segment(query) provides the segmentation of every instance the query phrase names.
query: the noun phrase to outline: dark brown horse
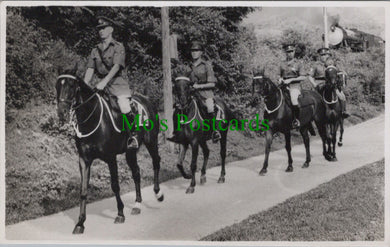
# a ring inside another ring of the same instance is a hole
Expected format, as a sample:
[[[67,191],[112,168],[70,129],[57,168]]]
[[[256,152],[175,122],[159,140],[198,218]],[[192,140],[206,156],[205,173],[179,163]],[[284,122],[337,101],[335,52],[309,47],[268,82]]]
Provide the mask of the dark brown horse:
[[[279,87],[274,84],[270,79],[261,74],[256,74],[253,79],[253,93],[257,93],[264,98],[265,106],[264,118],[269,120],[268,124],[270,128],[265,132],[266,136],[265,157],[263,167],[260,172],[260,175],[264,175],[267,171],[269,155],[274,134],[280,132],[284,134],[285,138],[285,146],[288,156],[288,166],[285,172],[293,172],[293,165],[292,167],[293,160],[291,154],[291,139],[292,121],[293,119],[290,100],[286,99],[289,95],[286,88],[283,84]],[[311,121],[315,122],[323,143],[323,155],[325,155],[325,107],[319,94],[314,91],[302,90],[301,95],[299,98],[301,109],[299,119],[301,126],[299,130],[303,138],[306,151],[306,160],[302,167],[304,168],[308,168],[311,160],[310,151],[310,141],[308,132],[311,127],[312,129]]]
[[[328,66],[325,71],[325,85],[318,88],[319,93],[321,94],[326,107],[326,126],[327,148],[327,153],[326,158],[330,161],[337,161],[336,154],[336,147],[337,133],[339,126],[343,126],[342,108],[341,104],[336,93],[336,89],[340,87],[341,80],[340,79],[337,68],[333,66]],[[342,143],[343,128],[340,129],[340,134],[339,147]]]
[[[212,121],[206,121],[205,123],[203,116],[206,116],[206,112],[195,91],[192,86],[193,84],[187,76],[178,76],[175,81],[174,88],[174,92],[178,99],[174,116],[174,126],[177,138],[176,142],[181,144],[180,153],[178,159],[177,166],[184,178],[191,179],[190,186],[187,188],[186,193],[193,193],[196,185],[195,176],[197,165],[197,161],[199,146],[202,148],[204,159],[203,165],[201,171],[200,184],[204,184],[206,181],[206,169],[210,151],[207,144],[207,140],[209,140],[213,129],[212,125],[213,125]],[[227,136],[229,124],[228,121],[233,119],[233,112],[230,110],[222,99],[215,97],[216,104],[221,108],[225,115],[224,119],[227,121],[215,121],[215,125],[220,131],[221,135],[220,144],[221,166],[221,171],[218,183],[225,183],[225,165]],[[182,164],[189,146],[190,145],[192,149],[191,170],[191,176],[185,172]],[[178,121],[178,113],[187,116],[183,117],[179,115],[180,119]],[[209,128],[205,127],[209,124]]]
[[[127,150],[126,140],[127,136],[125,131],[121,131],[117,126],[122,126],[122,117],[119,113],[111,112],[107,103],[97,91],[92,90],[83,80],[74,75],[74,71],[67,71],[58,77],[56,85],[58,110],[58,115],[61,122],[67,121],[69,118],[73,121],[76,132],[76,144],[79,155],[79,165],[81,177],[80,214],[78,221],[73,231],[74,234],[80,234],[84,232],[84,223],[86,219],[86,210],[87,190],[90,178],[90,170],[92,162],[96,159],[100,159],[108,164],[111,177],[111,186],[116,198],[118,213],[114,223],[122,223],[126,220],[123,211],[124,205],[120,196],[120,189],[118,181],[118,176],[116,155],[126,153],[126,159],[132,173],[136,189],[136,203],[132,210],[132,214],[139,214],[142,200],[140,186],[140,171],[137,161],[136,150]],[[137,133],[140,144],[144,143],[152,158],[154,173],[154,191],[156,196],[159,201],[163,201],[164,197],[160,190],[159,183],[160,157],[158,153],[158,123],[155,119],[156,113],[154,109],[147,99],[139,94],[132,97],[144,106],[150,117],[154,121],[155,127],[150,131],[146,131],[142,128]],[[75,116],[74,121],[72,116]]]

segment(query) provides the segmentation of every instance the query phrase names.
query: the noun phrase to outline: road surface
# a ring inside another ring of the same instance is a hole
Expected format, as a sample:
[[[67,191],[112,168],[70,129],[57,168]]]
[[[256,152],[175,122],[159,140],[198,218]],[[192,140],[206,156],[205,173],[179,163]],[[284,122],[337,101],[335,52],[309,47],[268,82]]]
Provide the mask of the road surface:
[[[303,145],[294,146],[292,152],[294,163],[294,173],[283,172],[287,166],[287,157],[284,149],[272,152],[270,158],[267,176],[258,176],[264,156],[262,155],[245,160],[229,163],[227,169],[226,184],[216,184],[220,171],[220,167],[215,167],[207,170],[207,183],[199,186],[199,174],[197,174],[197,184],[194,194],[184,194],[190,181],[182,178],[171,180],[161,184],[161,188],[165,195],[165,200],[161,203],[156,201],[151,185],[142,189],[143,201],[141,214],[136,216],[130,215],[131,208],[134,204],[135,196],[134,192],[123,195],[126,220],[124,224],[113,224],[117,212],[115,199],[111,198],[92,203],[87,205],[87,216],[84,235],[72,235],[72,231],[78,218],[79,208],[74,208],[52,215],[11,225],[6,227],[6,240],[51,240],[48,242],[73,242],[81,243],[94,240],[126,243],[130,240],[197,240],[221,228],[241,221],[250,215],[269,208],[283,201],[292,196],[305,192],[340,175],[372,162],[378,161],[384,157],[384,114],[364,123],[345,129],[344,146],[336,149],[338,162],[327,162],[322,155],[322,148],[319,138],[311,142],[312,162],[308,169],[300,168],[304,161],[305,153]]]

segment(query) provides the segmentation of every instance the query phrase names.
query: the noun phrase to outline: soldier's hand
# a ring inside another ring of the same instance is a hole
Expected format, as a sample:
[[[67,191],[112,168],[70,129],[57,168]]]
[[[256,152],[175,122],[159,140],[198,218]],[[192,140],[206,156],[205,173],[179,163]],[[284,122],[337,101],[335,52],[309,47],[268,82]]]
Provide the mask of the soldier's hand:
[[[96,89],[101,90],[103,90],[105,88],[106,84],[107,83],[101,82],[100,82],[96,85]]]

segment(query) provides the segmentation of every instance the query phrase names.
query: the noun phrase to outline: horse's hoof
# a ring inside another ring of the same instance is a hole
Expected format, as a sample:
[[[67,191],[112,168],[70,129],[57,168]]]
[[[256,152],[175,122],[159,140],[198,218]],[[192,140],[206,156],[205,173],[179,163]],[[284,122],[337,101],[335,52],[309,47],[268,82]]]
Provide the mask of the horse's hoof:
[[[204,175],[203,174],[200,178],[200,184],[202,185],[206,183],[206,176]]]
[[[344,145],[343,144],[342,142],[338,142],[338,146],[340,147]]]
[[[302,166],[302,168],[308,168],[309,167],[309,163],[307,162],[305,162]]]
[[[194,187],[191,186],[187,188],[186,193],[186,194],[190,194],[194,193],[194,189],[195,191]]]
[[[330,161],[334,162],[338,161],[336,157],[334,157],[336,156],[332,157]]]
[[[293,168],[294,167],[291,166],[287,167],[288,168],[284,171],[287,172],[293,172]]]
[[[137,215],[141,213],[141,209],[139,208],[133,208],[131,212],[131,215]]]
[[[259,173],[260,176],[264,176],[267,172],[267,170],[266,169],[262,169]]]
[[[221,177],[219,178],[217,183],[224,183],[225,181],[225,177]]]
[[[164,199],[164,195],[161,191],[161,189],[156,195],[155,193],[156,199],[160,202],[162,202]]]
[[[331,157],[327,154],[325,155],[324,156],[327,161],[331,161]]]
[[[114,224],[120,224],[125,222],[125,217],[120,215],[118,215],[115,219]]]
[[[73,231],[73,234],[83,234],[84,232],[84,226],[80,226],[76,225]]]

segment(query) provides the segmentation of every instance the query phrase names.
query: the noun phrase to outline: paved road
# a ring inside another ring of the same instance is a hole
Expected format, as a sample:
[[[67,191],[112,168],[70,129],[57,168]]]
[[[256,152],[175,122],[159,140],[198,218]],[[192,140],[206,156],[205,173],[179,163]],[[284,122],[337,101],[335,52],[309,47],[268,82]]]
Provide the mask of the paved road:
[[[84,234],[75,236],[71,234],[78,217],[78,207],[60,213],[23,222],[6,227],[6,239],[11,240],[45,240],[75,242],[79,243],[94,240],[122,241],[127,240],[196,240],[221,228],[243,220],[248,216],[278,204],[290,197],[307,191],[339,175],[355,169],[369,163],[377,161],[384,157],[384,115],[381,116],[345,130],[344,146],[337,149],[338,162],[329,163],[323,159],[320,140],[312,141],[311,148],[313,157],[310,168],[304,170],[300,167],[304,160],[305,155],[303,145],[293,146],[294,173],[284,173],[287,162],[285,150],[281,150],[271,153],[268,174],[263,177],[258,175],[263,159],[263,155],[228,164],[226,184],[217,184],[220,168],[216,167],[207,171],[207,182],[204,186],[197,185],[195,194],[189,195],[184,193],[190,181],[180,178],[163,183],[161,187],[165,195],[165,201],[161,203],[156,201],[151,185],[142,190],[144,200],[141,214],[137,216],[130,215],[130,211],[135,199],[135,193],[129,193],[124,195],[126,221],[123,225],[113,224],[116,213],[116,205],[114,197],[87,205],[87,218]]]

